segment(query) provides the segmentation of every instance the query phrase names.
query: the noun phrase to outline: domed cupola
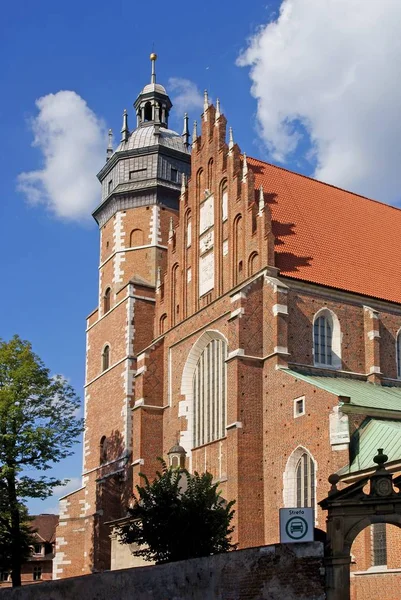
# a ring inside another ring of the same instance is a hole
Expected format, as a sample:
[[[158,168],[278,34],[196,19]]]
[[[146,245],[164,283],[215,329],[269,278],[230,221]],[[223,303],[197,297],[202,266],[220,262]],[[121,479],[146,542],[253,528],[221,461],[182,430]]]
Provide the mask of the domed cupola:
[[[128,123],[128,112],[124,110],[120,141],[114,151],[112,131],[109,131],[109,143],[106,155],[106,163],[98,174],[102,187],[102,197],[100,205],[94,210],[93,216],[101,227],[118,211],[141,206],[162,205],[178,211],[182,177],[189,178],[191,156],[189,139],[188,116],[184,115],[184,126],[182,134],[168,128],[168,120],[172,103],[164,87],[156,82],[155,63],[157,56],[151,53],[151,82],[145,85],[134,103],[137,120],[137,127],[131,132]]]
[[[137,127],[141,127],[156,124],[162,127],[168,127],[168,122],[169,112],[172,106],[170,99],[164,87],[160,84],[156,83],[155,63],[157,59],[157,55],[153,52],[150,56],[152,66],[151,77],[151,82],[144,87],[138,96],[134,104],[137,117]]]

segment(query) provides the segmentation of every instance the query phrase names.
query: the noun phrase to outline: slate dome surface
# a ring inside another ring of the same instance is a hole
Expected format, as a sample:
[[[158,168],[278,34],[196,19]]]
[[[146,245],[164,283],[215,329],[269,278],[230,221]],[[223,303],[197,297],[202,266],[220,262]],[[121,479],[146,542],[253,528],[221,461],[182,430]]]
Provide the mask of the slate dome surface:
[[[158,126],[155,129],[155,125],[151,124],[151,125],[140,127],[133,131],[126,142],[121,142],[116,149],[116,152],[144,148],[156,145],[161,145],[182,152],[189,153],[184,143],[182,136],[176,132],[167,128]],[[155,135],[155,131],[159,132]]]

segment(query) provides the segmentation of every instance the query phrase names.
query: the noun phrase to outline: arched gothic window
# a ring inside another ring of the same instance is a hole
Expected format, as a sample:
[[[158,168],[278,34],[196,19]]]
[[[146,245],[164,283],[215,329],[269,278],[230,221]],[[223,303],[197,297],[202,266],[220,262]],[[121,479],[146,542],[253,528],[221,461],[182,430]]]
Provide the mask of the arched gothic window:
[[[144,111],[144,120],[146,121],[150,121],[154,120],[152,118],[152,106],[150,102],[148,102],[145,104]]]
[[[194,447],[199,446],[226,436],[226,371],[227,343],[221,339],[213,339],[207,344],[199,358],[196,366],[193,381],[194,415]]]
[[[164,333],[167,319],[167,315],[165,314],[163,314],[160,319],[159,326],[159,333],[160,335]]]
[[[106,436],[102,436],[101,440],[100,441],[100,464],[103,464],[107,462],[107,440]]]
[[[397,377],[401,379],[401,329],[398,333],[396,341],[396,350],[397,370]]]
[[[221,211],[222,219],[223,221],[227,220],[228,216],[228,191],[227,180],[224,180],[222,184],[221,185]]]
[[[213,182],[213,158],[211,158],[208,163],[208,186],[209,190],[212,190]]]
[[[339,320],[333,312],[327,309],[323,309],[315,315],[313,327],[313,350],[314,362],[316,366],[324,366],[336,368],[341,368],[341,336]]]
[[[284,507],[310,507],[315,508],[316,472],[316,464],[310,453],[304,447],[298,447],[290,456],[287,463],[284,475]]]
[[[108,345],[107,344],[104,348],[102,355],[102,370],[104,371],[109,368],[110,362],[110,346]]]
[[[306,452],[301,455],[298,461],[296,468],[296,507],[314,507],[315,503],[315,472],[314,463],[311,457]]]
[[[105,314],[110,310],[111,290],[110,288],[107,288],[105,292],[103,302],[104,314]]]

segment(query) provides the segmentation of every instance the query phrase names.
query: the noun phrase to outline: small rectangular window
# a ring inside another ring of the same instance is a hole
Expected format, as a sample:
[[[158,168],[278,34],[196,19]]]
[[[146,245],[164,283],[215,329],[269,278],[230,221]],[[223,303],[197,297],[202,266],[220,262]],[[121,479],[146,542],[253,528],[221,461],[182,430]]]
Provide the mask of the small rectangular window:
[[[301,416],[305,414],[305,397],[300,397],[294,400],[294,418]]]
[[[112,183],[113,183],[111,179],[108,183],[108,194],[110,194],[112,190]]]
[[[178,170],[174,168],[171,168],[171,181],[176,182],[178,181]]]
[[[42,554],[42,545],[40,544],[35,544],[34,547],[34,554]]]
[[[146,177],[147,168],[146,167],[144,168],[138,169],[130,171],[129,174],[129,179],[132,180],[137,180],[142,179],[145,177]]]
[[[36,581],[41,580],[42,578],[42,568],[40,565],[36,565],[33,569],[33,580]]]

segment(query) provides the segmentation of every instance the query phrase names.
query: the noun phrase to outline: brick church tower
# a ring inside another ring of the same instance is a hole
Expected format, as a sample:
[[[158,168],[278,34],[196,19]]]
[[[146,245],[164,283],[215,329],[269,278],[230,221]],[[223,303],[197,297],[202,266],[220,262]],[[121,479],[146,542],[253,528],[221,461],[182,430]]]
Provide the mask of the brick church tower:
[[[102,188],[101,204],[93,213],[100,230],[99,305],[88,317],[83,476],[81,488],[61,499],[54,576],[60,578],[133,565],[131,554],[124,557],[109,524],[121,518],[141,471],[152,478],[158,465],[156,457],[171,458],[171,445],[178,443],[190,471],[210,472],[226,500],[235,500],[235,539],[242,548],[278,542],[278,517],[280,508],[311,507],[315,510],[315,527],[324,531],[326,518],[318,503],[327,495],[327,476],[336,472],[343,483],[352,483],[374,469],[373,456],[382,447],[394,472],[401,470],[401,248],[399,242],[401,211],[245,155],[236,143],[218,101],[212,106],[206,92],[200,130],[194,127],[190,154],[187,117],[182,136],[167,128],[171,102],[163,86],[156,83],[155,55],[151,55],[153,75],[134,103],[137,125],[131,134],[124,111],[121,143],[114,151],[110,142],[105,165],[98,175]],[[399,560],[400,537],[373,520],[353,544],[353,575],[358,597],[375,598],[379,589],[382,600],[397,597],[401,580]],[[390,570],[397,592],[384,596],[382,568]]]
[[[152,341],[155,304],[155,288],[158,276],[165,268],[169,233],[177,222],[178,204],[182,178],[190,175],[190,162],[188,121],[185,115],[182,136],[168,128],[169,113],[172,104],[164,87],[156,82],[155,63],[157,55],[151,54],[151,82],[144,87],[134,103],[137,125],[133,132],[129,131],[127,110],[124,111],[120,145],[113,151],[111,143],[112,135],[110,130],[106,163],[98,175],[102,190],[101,203],[93,213],[100,230],[99,305],[87,318],[87,346],[85,400],[85,422],[83,468],[83,488],[61,501],[61,520],[67,519],[62,532],[58,531],[59,545],[55,568],[55,577],[66,577],[73,573],[86,573],[107,568],[110,562],[108,528],[103,521],[120,517],[132,488],[128,476],[131,463],[131,413],[133,393],[133,371],[138,350],[147,346]]]

